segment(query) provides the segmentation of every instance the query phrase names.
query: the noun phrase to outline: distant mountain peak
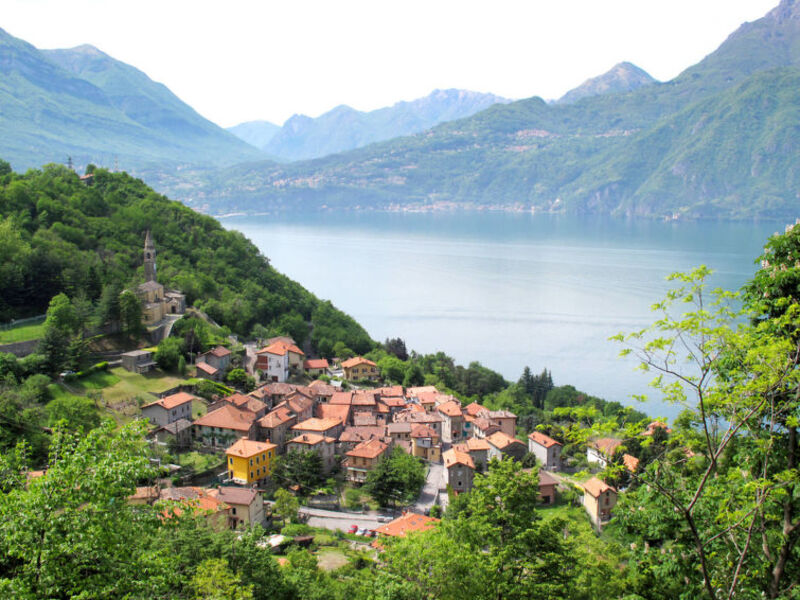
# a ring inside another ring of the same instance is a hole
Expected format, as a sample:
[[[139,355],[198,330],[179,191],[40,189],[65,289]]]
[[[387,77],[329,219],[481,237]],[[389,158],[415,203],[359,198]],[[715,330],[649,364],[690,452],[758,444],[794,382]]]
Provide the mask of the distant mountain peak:
[[[796,0],[782,0],[780,4],[767,14],[765,18],[775,20],[779,23],[788,20],[793,20],[800,21],[800,1]]]
[[[615,65],[604,74],[588,79],[579,86],[571,90],[559,99],[556,103],[565,104],[573,103],[583,98],[592,96],[625,92],[631,91],[643,86],[657,82],[647,72],[630,62],[624,61]]]

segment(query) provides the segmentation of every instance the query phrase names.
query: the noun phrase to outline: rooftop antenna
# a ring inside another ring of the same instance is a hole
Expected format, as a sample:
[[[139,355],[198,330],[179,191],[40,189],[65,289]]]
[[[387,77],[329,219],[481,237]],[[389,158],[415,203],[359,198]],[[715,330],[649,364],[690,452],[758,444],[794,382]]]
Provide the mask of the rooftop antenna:
[[[70,170],[74,170],[73,167],[73,161],[71,156],[68,156],[67,165],[67,166]]]
[[[119,172],[119,169],[118,158],[116,155],[114,158],[114,173]]]

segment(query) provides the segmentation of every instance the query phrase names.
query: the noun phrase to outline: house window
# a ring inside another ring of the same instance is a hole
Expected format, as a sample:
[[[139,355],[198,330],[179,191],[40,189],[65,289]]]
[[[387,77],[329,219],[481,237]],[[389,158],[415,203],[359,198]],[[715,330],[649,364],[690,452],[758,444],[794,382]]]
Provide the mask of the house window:
[[[457,482],[457,487],[462,487],[462,482],[460,481]]]
[[[235,515],[236,515],[236,509],[235,507],[231,507],[232,514]]]
[[[272,451],[268,452],[268,455],[271,459],[271,452]]]
[[[251,470],[250,474],[250,478],[252,479],[254,478],[254,474]]]
[[[251,458],[249,462],[250,462],[250,466],[253,466],[253,459]]]
[[[230,456],[229,458],[229,464],[231,465],[233,464],[233,460]]]
[[[233,471],[229,471],[229,478],[232,479],[233,479]]]

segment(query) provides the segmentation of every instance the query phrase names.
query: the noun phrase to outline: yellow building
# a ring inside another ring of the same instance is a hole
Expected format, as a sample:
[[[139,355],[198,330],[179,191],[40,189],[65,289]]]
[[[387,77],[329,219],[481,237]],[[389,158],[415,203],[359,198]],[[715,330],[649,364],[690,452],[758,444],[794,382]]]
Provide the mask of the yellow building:
[[[271,474],[271,463],[276,454],[277,445],[267,442],[258,442],[243,438],[238,440],[226,450],[228,474],[229,478],[240,484],[248,485],[257,482]]]
[[[379,379],[380,375],[376,363],[365,358],[359,356],[346,360],[341,363],[345,379],[350,380],[356,380],[367,379],[375,381]]]

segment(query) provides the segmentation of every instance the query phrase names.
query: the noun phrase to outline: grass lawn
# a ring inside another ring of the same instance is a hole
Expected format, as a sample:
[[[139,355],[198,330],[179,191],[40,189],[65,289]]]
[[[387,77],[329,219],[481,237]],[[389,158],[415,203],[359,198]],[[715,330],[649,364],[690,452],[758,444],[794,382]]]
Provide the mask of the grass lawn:
[[[0,330],[0,344],[7,344],[32,340],[41,338],[44,333],[44,316],[41,320],[29,322],[9,329]]]
[[[349,563],[349,559],[346,554],[337,548],[330,547],[326,547],[319,550],[316,554],[319,567],[326,571],[332,571],[348,564]]]
[[[117,384],[121,379],[109,371],[99,371],[88,376],[72,382],[70,382],[70,386],[81,391],[87,392],[91,390],[103,389]]]
[[[109,372],[118,379],[113,385],[104,389],[103,396],[110,405],[136,398],[137,396],[148,397],[150,392],[157,394],[183,383],[184,379],[158,371],[152,371],[144,375],[130,372],[118,366]]]
[[[197,473],[205,471],[213,467],[223,465],[225,459],[224,455],[216,454],[205,454],[194,451],[180,454],[176,458],[179,465],[185,468],[190,469]]]

